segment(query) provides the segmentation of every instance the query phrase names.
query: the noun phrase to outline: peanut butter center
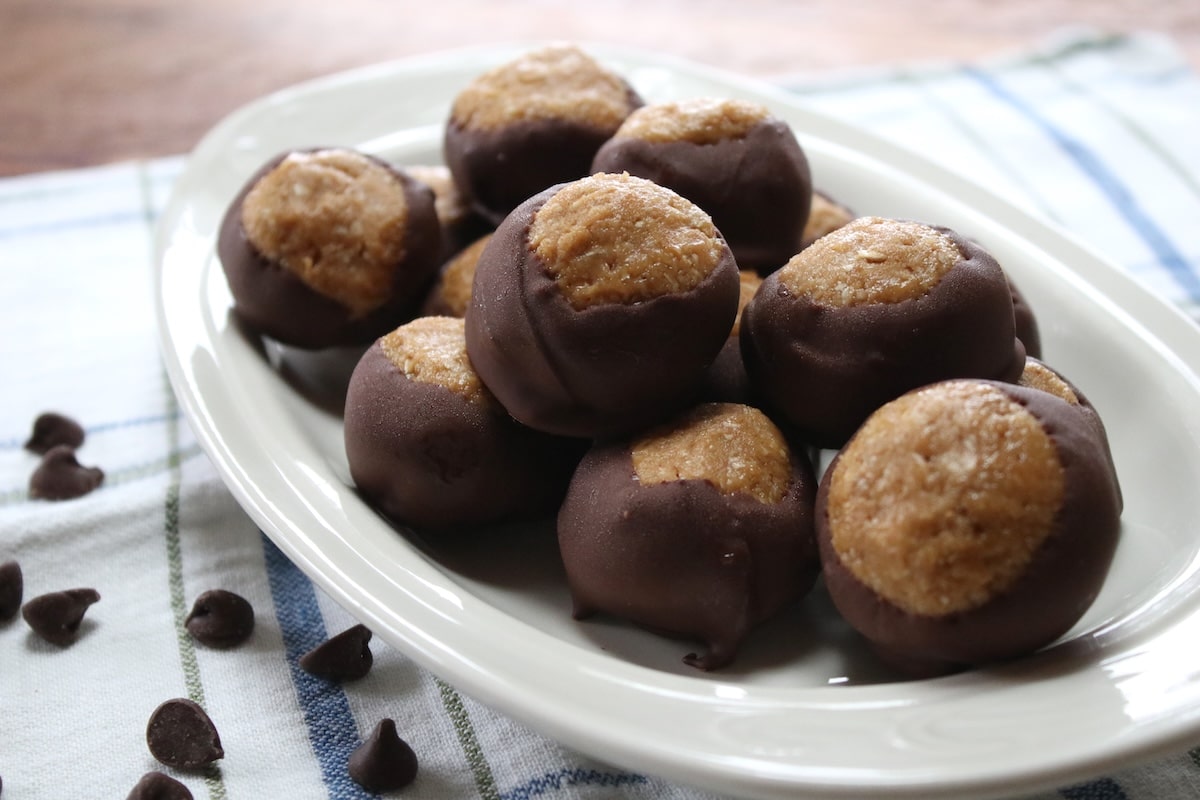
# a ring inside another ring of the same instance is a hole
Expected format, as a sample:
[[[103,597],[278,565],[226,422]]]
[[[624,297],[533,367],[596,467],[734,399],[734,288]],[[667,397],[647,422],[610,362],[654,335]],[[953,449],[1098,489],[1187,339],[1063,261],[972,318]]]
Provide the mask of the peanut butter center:
[[[312,289],[344,305],[355,316],[363,316],[389,300],[396,266],[405,257],[405,231],[408,208],[403,186],[387,168],[352,150],[331,149],[290,155],[260,179],[244,198],[241,214],[242,226],[251,245],[266,258],[278,263]]]
[[[429,186],[434,195],[435,209],[436,215],[443,226],[452,226],[465,218],[469,211],[469,206],[454,181],[448,168],[443,165],[414,165],[405,168],[410,177]]]
[[[492,235],[488,234],[475,241],[455,256],[445,265],[434,289],[444,313],[450,316],[464,317],[471,301],[474,276],[479,258]]]
[[[898,398],[872,415],[841,454],[829,486],[828,507],[831,542],[847,569],[869,588],[902,609],[917,614],[935,616],[967,611],[983,604],[1016,582],[1050,532],[1065,492],[1063,468],[1054,445],[1036,417],[996,387],[970,380],[936,384]]]
[[[601,304],[630,304],[696,288],[719,264],[726,248],[709,216],[693,203],[654,182],[624,174],[598,174],[573,182],[560,189],[535,213],[528,236],[529,246],[543,263],[572,307],[578,310]]]
[[[762,279],[756,272],[749,270],[739,270],[739,300],[737,313],[730,336],[738,336],[740,332],[740,325],[742,314],[745,308],[753,298],[762,283]]]
[[[780,271],[780,283],[793,293],[806,295],[819,304],[832,307],[846,307],[870,304],[890,304],[920,297],[930,291],[963,257],[954,241],[948,236],[925,224],[876,217],[860,217],[823,236],[794,256]]]
[[[379,340],[383,352],[395,367],[410,380],[444,387],[473,403],[484,404],[490,402],[490,396],[468,359],[466,347],[464,319],[432,316],[418,318],[396,329]]]
[[[827,234],[844,226],[855,218],[854,214],[845,207],[819,192],[813,192],[810,212],[802,236],[802,247],[806,247],[816,240]]]
[[[1027,359],[1024,370],[1018,381],[1020,385],[1046,392],[1058,397],[1073,405],[1078,405],[1080,401],[1068,383],[1064,380],[1054,371],[1042,363],[1033,359]]]
[[[615,73],[604,67],[577,47],[569,45],[556,45],[530,52],[480,75],[457,95],[452,108],[451,117],[466,130],[495,130],[517,122],[546,119],[574,122],[605,131],[615,131],[632,109],[627,84]]]
[[[781,431],[760,411],[748,406],[726,403],[710,403],[697,406],[678,420],[650,431],[632,443],[632,458],[636,478],[646,486],[684,480],[706,480],[724,495],[745,494],[764,504],[778,503],[786,496],[791,479],[791,467],[788,447]]]
[[[699,98],[645,106],[633,111],[617,131],[616,137],[635,138],[650,142],[684,141],[699,145],[713,144],[719,141],[742,138],[754,127],[770,117],[770,111],[763,105],[746,101],[729,99]]]

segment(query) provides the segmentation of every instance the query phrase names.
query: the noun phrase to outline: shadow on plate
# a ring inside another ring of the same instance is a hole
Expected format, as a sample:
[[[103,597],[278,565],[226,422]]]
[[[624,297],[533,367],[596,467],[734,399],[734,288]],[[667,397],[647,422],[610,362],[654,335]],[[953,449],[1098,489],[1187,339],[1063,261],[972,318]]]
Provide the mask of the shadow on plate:
[[[231,310],[229,320],[255,352],[264,359],[287,385],[315,407],[331,415],[342,418],[350,378],[359,360],[369,345],[364,345],[308,350],[283,344],[260,334],[245,323]]]

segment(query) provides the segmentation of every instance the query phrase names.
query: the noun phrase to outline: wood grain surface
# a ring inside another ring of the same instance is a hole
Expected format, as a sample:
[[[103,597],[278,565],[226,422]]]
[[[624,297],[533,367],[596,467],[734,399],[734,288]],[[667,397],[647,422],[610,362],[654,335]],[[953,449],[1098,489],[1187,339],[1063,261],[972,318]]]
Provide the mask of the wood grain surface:
[[[1200,0],[679,0],[504,0],[439,0],[419,3],[382,0],[206,0],[196,3],[155,0],[0,0],[0,176],[187,152],[210,126],[239,106],[263,94],[307,78],[362,65],[450,48],[506,41],[557,39],[617,43],[670,53],[721,68],[764,77],[901,62],[976,61],[1038,44],[1067,27],[1085,26],[1105,32],[1154,31],[1170,35],[1195,66],[1200,69]]]

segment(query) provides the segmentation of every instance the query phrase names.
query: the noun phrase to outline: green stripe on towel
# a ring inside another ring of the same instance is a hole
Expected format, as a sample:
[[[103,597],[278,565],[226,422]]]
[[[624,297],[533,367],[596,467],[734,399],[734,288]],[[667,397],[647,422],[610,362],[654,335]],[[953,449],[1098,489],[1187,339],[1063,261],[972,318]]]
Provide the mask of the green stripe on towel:
[[[472,772],[480,797],[486,800],[500,800],[500,796],[490,767],[484,755],[468,713],[461,697],[454,688],[439,678],[435,678],[444,707],[452,722],[454,729]]]

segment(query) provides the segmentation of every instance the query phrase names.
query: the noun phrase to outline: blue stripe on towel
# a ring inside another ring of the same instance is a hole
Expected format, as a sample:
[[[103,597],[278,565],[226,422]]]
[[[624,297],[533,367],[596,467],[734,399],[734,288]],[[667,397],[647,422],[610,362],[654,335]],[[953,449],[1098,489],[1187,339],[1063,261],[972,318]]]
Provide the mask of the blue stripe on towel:
[[[1187,261],[1159,226],[1138,203],[1130,190],[1105,164],[1093,151],[1058,127],[1024,100],[1004,87],[995,77],[975,67],[965,66],[962,71],[988,90],[992,95],[1008,104],[1037,126],[1059,146],[1101,190],[1118,212],[1148,246],[1159,261],[1193,300],[1200,301],[1200,280],[1190,267]]]
[[[648,783],[647,778],[637,774],[621,772],[607,772],[589,768],[565,767],[560,769],[537,776],[501,795],[502,800],[527,800],[568,787],[584,786],[605,787],[617,787],[627,785]]]
[[[314,588],[306,576],[264,535],[263,542],[266,569],[276,615],[282,635],[287,661],[313,749],[330,797],[335,800],[353,800],[378,797],[358,786],[349,776],[347,770],[348,759],[359,743],[359,734],[345,694],[340,685],[310,675],[298,666],[299,658],[328,638]]]
[[[1121,787],[1113,780],[1109,778],[1103,778],[1059,790],[1059,794],[1068,800],[1127,800],[1127,796]]]

